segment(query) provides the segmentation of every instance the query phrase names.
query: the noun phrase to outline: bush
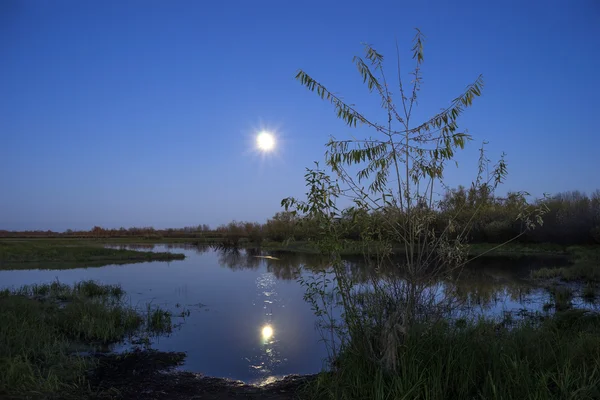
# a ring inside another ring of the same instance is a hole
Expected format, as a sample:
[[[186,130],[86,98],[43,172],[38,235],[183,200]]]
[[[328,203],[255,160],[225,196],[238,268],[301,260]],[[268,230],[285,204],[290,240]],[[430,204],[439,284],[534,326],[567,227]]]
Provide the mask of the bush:
[[[485,225],[483,229],[484,234],[487,242],[496,243],[501,243],[511,239],[515,236],[513,231],[511,222],[506,220],[501,220],[499,221],[493,221]]]

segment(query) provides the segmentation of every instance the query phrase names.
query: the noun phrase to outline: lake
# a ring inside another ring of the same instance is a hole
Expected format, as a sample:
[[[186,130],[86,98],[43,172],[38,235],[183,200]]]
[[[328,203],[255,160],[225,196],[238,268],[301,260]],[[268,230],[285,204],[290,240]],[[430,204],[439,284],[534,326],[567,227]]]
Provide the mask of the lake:
[[[17,287],[25,284],[46,283],[55,280],[70,284],[82,280],[90,279],[109,284],[120,284],[127,293],[126,301],[135,306],[144,307],[146,303],[156,304],[172,312],[177,326],[169,336],[154,338],[151,347],[164,351],[182,351],[187,353],[186,364],[181,368],[209,376],[230,378],[251,383],[259,383],[290,374],[308,374],[320,372],[327,352],[315,327],[317,320],[308,304],[303,299],[304,289],[296,279],[312,274],[308,267],[316,267],[321,261],[315,256],[286,253],[281,254],[181,245],[152,245],[148,246],[120,246],[142,250],[182,252],[187,256],[183,261],[145,263],[59,270],[0,270],[0,287]],[[565,263],[557,260],[522,258],[515,260],[487,258],[464,271],[460,291],[464,299],[464,312],[500,317],[506,312],[516,313],[541,311],[550,298],[547,292],[534,286],[526,279],[531,269]],[[361,274],[361,259],[349,259],[354,273]],[[275,255],[278,259],[260,258],[266,255]],[[127,344],[116,346],[117,351],[126,348]]]

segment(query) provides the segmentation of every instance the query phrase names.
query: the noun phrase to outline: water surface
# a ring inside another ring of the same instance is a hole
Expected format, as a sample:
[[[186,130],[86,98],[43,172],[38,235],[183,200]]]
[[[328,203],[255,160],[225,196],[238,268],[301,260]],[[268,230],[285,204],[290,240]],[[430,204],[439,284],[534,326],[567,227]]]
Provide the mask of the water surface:
[[[169,336],[154,339],[151,347],[165,351],[183,351],[187,353],[184,369],[212,376],[230,378],[252,383],[290,374],[307,374],[320,372],[327,352],[315,327],[317,320],[308,304],[303,299],[304,289],[296,280],[301,276],[306,277],[312,273],[308,267],[317,267],[320,261],[308,255],[288,254],[277,254],[278,259],[267,259],[256,256],[262,254],[241,250],[221,250],[182,245],[156,245],[145,250],[184,252],[187,258],[182,261],[158,262],[60,270],[24,270],[0,271],[0,287],[17,287],[24,284],[45,283],[56,279],[69,284],[85,279],[92,279],[109,284],[120,284],[127,293],[126,301],[141,308],[147,303],[156,304],[171,311],[178,326]],[[522,259],[518,261],[497,260],[491,259],[465,271],[460,291],[467,311],[494,316],[521,310],[529,312],[540,311],[549,298],[546,292],[533,286],[526,279],[530,269],[548,265],[557,261]],[[362,274],[360,259],[351,260],[353,273]]]

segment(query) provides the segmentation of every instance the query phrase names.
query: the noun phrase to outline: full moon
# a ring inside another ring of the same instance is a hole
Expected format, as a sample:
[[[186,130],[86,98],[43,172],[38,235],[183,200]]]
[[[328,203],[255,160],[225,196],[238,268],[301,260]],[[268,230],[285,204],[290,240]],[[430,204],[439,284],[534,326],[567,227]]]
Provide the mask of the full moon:
[[[275,140],[274,135],[268,132],[264,131],[259,133],[256,139],[256,143],[259,150],[266,152],[272,151],[275,147]]]

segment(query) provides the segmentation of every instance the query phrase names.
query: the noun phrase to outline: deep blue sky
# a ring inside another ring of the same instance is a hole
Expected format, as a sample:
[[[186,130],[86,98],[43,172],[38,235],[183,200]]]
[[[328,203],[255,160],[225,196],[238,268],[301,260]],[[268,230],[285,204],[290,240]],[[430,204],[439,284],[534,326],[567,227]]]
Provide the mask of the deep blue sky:
[[[460,158],[460,168],[447,171],[450,185],[469,184],[473,176],[478,144],[486,138],[492,159],[506,151],[510,175],[503,190],[527,190],[536,195],[576,189],[588,192],[600,187],[600,133],[596,123],[600,107],[600,3],[592,0],[558,1],[421,1],[417,2],[317,1],[80,1],[4,0],[0,2],[0,229],[53,229],[132,226],[176,227],[204,223],[215,225],[235,219],[263,221],[277,211],[282,197],[304,194],[304,168],[322,157],[329,134],[344,138],[353,132],[336,118],[330,107],[293,80],[299,67],[369,113],[378,110],[378,99],[369,96],[350,60],[362,51],[361,42],[369,42],[390,58],[389,71],[394,66],[394,39],[399,40],[405,73],[411,68],[410,49],[415,26],[426,35],[424,79],[419,116],[439,111],[481,72],[487,82],[482,96],[460,122],[477,139]],[[277,155],[264,159],[252,151],[253,135],[261,126],[276,129],[281,141]]]

